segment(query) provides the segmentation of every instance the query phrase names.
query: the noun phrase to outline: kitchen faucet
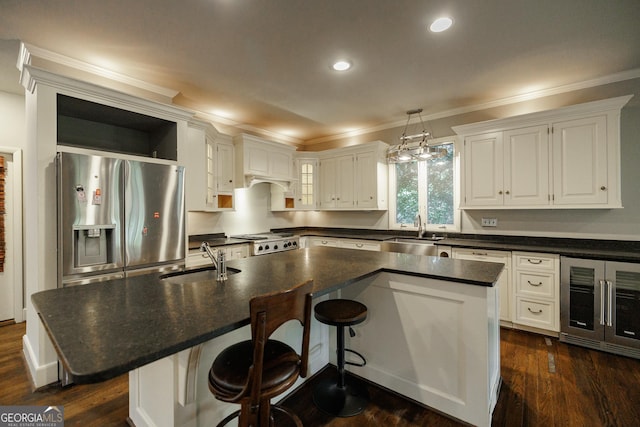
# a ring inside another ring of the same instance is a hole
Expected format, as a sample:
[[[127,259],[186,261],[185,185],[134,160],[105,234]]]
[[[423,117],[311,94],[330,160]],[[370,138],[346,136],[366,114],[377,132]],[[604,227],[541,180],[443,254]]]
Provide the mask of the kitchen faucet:
[[[200,249],[201,252],[206,252],[213,264],[216,270],[216,281],[220,282],[222,281],[226,281],[228,277],[227,272],[225,257],[224,251],[220,250],[217,251],[217,257],[215,256],[208,243],[209,242],[202,242]]]
[[[420,213],[418,213],[415,218],[414,221],[414,226],[418,225],[417,226],[418,228],[417,237],[420,238],[421,238],[423,234],[423,231],[421,217]],[[417,221],[417,225],[416,223]]]

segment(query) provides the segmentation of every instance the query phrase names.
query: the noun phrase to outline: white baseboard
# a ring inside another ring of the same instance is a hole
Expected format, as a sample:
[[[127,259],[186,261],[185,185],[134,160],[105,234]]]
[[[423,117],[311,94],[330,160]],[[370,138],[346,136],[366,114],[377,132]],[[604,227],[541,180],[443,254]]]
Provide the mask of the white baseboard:
[[[23,335],[23,354],[29,370],[29,373],[32,384],[36,389],[58,381],[58,362],[56,361],[43,365],[39,365],[36,357],[27,335]]]

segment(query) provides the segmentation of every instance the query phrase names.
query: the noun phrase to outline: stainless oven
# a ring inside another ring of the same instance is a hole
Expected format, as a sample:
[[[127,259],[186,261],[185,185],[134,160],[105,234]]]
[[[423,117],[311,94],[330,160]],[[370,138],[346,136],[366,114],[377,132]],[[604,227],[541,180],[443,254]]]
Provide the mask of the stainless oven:
[[[233,236],[231,237],[238,239],[251,240],[252,242],[250,246],[250,255],[253,256],[263,255],[287,251],[299,249],[299,236],[287,233],[259,233],[257,234],[249,234]]]

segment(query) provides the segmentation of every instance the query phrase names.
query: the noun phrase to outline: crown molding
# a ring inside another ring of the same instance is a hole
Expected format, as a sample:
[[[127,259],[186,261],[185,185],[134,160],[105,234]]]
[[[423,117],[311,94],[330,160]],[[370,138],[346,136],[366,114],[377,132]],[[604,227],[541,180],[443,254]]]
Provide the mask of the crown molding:
[[[171,120],[190,120],[195,113],[177,106],[155,102],[90,83],[63,76],[29,65],[23,65],[20,83],[30,93],[34,93],[36,86],[41,84],[61,90],[67,94],[71,94],[112,106],[160,118]]]
[[[509,117],[501,119],[496,119],[456,126],[452,126],[452,130],[458,135],[467,135],[493,132],[497,132],[509,129],[515,126],[521,127],[538,125],[553,121],[557,121],[560,116],[564,120],[571,119],[572,116],[579,117],[592,114],[605,114],[608,112],[619,112],[629,101],[635,95],[626,95],[602,100],[572,105],[551,110],[542,111]]]
[[[134,87],[172,99],[178,95],[179,91],[172,89],[159,86],[101,67],[41,48],[36,46],[21,42],[17,67],[22,73],[24,65],[31,65],[34,58],[39,58],[77,70],[85,72],[105,78]]]
[[[515,104],[517,103],[575,91],[633,79],[640,78],[640,68],[637,68],[597,78],[565,85],[535,91],[478,104],[461,107],[427,115],[422,116],[423,121],[430,121],[462,114]],[[342,139],[403,126],[407,123],[406,119],[403,119],[371,127],[336,135],[318,138],[305,141],[302,145],[310,145]],[[412,124],[419,122],[418,118],[414,118],[409,122]]]

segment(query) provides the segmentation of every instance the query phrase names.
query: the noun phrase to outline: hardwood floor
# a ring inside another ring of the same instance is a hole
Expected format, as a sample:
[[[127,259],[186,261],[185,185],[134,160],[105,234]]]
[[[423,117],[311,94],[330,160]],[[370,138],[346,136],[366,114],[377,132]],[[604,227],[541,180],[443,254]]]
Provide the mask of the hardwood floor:
[[[124,375],[99,384],[79,385],[63,388],[54,384],[33,392],[22,353],[22,337],[25,333],[26,323],[19,323],[0,327],[0,405],[33,405],[64,406],[65,426],[128,426],[127,420],[128,414],[128,375]]]
[[[493,426],[625,426],[638,425],[640,418],[640,360],[623,357],[570,345],[538,335],[513,330],[501,329],[501,341],[503,385],[493,418]],[[53,386],[33,392],[30,387],[22,354],[22,337],[25,332],[25,323],[0,327],[0,405],[64,405],[65,426],[127,426],[128,406],[128,377],[125,375],[103,383],[91,385],[76,385],[63,389]],[[309,384],[299,389],[285,400],[284,404],[298,413],[306,427],[395,426],[459,426],[463,425],[395,394],[368,384],[371,403],[364,413],[352,418],[333,418],[316,409],[312,402]],[[330,368],[317,375],[316,379],[333,373]]]

